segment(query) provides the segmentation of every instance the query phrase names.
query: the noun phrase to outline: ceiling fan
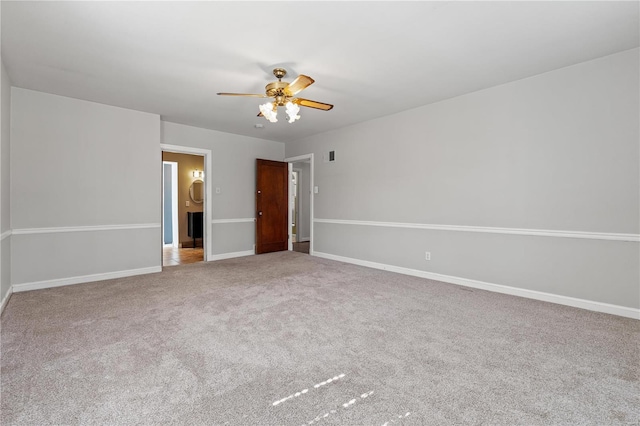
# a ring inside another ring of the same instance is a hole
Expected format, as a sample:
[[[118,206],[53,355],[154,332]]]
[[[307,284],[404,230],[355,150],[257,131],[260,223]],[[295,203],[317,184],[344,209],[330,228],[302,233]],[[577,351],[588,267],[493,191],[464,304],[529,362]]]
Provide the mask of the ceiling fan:
[[[267,84],[265,88],[265,94],[220,93],[216,94],[226,96],[238,96],[268,98],[274,98],[273,102],[268,102],[259,106],[260,112],[257,116],[263,116],[271,122],[277,122],[277,106],[286,106],[289,124],[300,118],[298,114],[301,106],[327,111],[332,109],[333,105],[296,97],[294,96],[315,82],[311,77],[304,75],[300,75],[290,83],[284,82],[281,80],[288,72],[282,68],[274,68],[273,73],[278,81]]]

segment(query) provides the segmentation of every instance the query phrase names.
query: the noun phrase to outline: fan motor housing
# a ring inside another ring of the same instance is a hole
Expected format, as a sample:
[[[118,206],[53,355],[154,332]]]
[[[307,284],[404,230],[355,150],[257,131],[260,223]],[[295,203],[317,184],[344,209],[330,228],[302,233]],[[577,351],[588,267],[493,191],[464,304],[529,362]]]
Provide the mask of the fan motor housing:
[[[279,81],[275,82],[274,82],[267,84],[265,88],[267,96],[271,97],[280,96],[284,95],[284,90],[288,85],[290,83]]]

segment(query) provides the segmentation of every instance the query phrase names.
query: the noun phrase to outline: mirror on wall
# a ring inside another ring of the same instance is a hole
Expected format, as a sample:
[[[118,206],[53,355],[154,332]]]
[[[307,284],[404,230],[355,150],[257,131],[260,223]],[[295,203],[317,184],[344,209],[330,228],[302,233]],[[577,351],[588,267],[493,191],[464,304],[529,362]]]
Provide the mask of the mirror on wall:
[[[204,199],[204,182],[201,180],[195,180],[191,185],[189,190],[190,194],[190,197],[194,203],[202,203]]]

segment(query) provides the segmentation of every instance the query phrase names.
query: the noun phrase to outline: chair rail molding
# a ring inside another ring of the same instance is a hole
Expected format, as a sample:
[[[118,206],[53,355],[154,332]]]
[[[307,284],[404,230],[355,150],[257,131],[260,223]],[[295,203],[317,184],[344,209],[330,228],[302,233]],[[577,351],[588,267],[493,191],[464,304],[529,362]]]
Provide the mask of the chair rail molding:
[[[256,219],[254,218],[231,218],[227,219],[215,219],[211,220],[211,223],[214,224],[237,223],[247,223],[251,222],[252,223],[256,221]]]
[[[325,219],[315,218],[313,222],[320,223],[347,225],[366,226],[419,229],[445,231],[487,233],[519,235],[564,238],[569,238],[634,242],[640,242],[640,234],[621,233],[587,232],[579,231],[528,229],[491,227],[452,225],[390,222],[364,221],[358,220]]]
[[[13,229],[11,232],[12,235],[42,234],[55,233],[80,232],[109,231],[120,230],[145,229],[161,228],[161,223],[147,223],[145,224],[133,224],[111,225],[80,226],[66,227],[31,228]]]

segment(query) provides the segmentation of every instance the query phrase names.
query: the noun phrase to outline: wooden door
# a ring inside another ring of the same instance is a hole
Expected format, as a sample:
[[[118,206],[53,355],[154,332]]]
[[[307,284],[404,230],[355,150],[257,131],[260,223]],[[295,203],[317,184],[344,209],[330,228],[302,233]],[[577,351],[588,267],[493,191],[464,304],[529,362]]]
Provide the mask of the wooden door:
[[[258,159],[257,163],[256,206],[256,254],[288,250],[288,163]]]

